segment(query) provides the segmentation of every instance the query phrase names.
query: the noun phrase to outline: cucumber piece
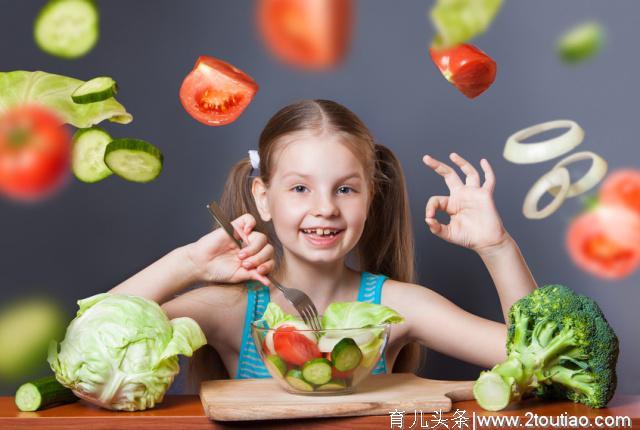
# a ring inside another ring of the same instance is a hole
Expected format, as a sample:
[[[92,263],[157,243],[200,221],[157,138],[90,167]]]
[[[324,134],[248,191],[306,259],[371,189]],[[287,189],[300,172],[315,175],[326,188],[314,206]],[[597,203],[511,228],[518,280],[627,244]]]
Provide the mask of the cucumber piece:
[[[307,361],[303,366],[302,375],[305,380],[316,385],[322,385],[328,383],[332,377],[331,362],[325,358],[318,358]]]
[[[581,62],[595,56],[602,48],[604,36],[602,27],[598,23],[592,22],[587,22],[571,29],[563,35],[557,44],[557,51],[562,60],[568,63],[573,64]]]
[[[54,376],[49,376],[23,384],[19,387],[15,396],[15,405],[22,411],[34,411],[46,408],[55,404],[62,404],[71,403],[80,400],[70,390],[59,383]]]
[[[86,82],[79,86],[71,95],[72,100],[77,104],[86,104],[105,100],[112,97],[117,94],[117,84],[111,77],[97,77]]]
[[[345,338],[336,344],[331,353],[331,361],[337,370],[342,372],[349,371],[356,368],[362,362],[363,355],[360,349],[353,339],[349,338]]]
[[[61,58],[70,59],[81,57],[90,51],[97,42],[99,35],[99,17],[98,12],[93,2],[88,0],[50,0],[41,10],[35,21],[34,28],[34,38],[39,47],[45,52]]]
[[[286,374],[285,378],[289,385],[297,390],[301,391],[310,392],[314,391],[313,386],[304,380],[302,373],[299,369],[290,369]]]
[[[72,170],[77,179],[83,182],[92,183],[99,181],[111,175],[112,171],[107,166],[104,162],[104,158],[106,147],[112,140],[111,136],[101,128],[95,126],[91,128],[77,130],[73,137],[72,160]]]
[[[347,388],[347,384],[345,380],[341,379],[335,379],[331,381],[316,388],[317,391],[327,391],[342,390]]]
[[[104,157],[105,164],[117,175],[128,181],[143,183],[149,182],[158,177],[162,170],[163,160],[163,155],[156,147],[145,141],[137,139],[122,138],[113,140],[107,145]]]
[[[273,374],[277,375],[282,378],[284,377],[287,371],[287,366],[283,359],[276,355],[268,355],[265,360],[265,365],[269,371]]]

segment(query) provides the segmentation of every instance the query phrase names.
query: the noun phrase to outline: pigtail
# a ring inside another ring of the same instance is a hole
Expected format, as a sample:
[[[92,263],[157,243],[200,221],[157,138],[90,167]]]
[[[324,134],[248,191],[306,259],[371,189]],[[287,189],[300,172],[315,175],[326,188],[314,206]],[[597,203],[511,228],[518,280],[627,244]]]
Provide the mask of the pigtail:
[[[252,214],[256,220],[256,225],[254,229],[267,235],[272,244],[274,235],[271,228],[261,220],[251,192],[252,178],[250,174],[252,169],[250,161],[247,157],[240,160],[232,167],[225,183],[222,195],[219,201],[220,206],[228,219],[232,220],[246,213]],[[187,386],[190,392],[198,392],[200,384],[205,380],[231,379],[220,355],[216,349],[208,344],[195,351],[189,362],[187,380]],[[219,227],[215,224],[214,228]]]
[[[359,253],[361,269],[367,271],[384,274],[393,279],[403,282],[413,283],[415,279],[414,256],[414,246],[411,228],[410,209],[404,176],[399,162],[391,150],[380,144],[375,144],[376,163],[374,181],[374,193],[362,237],[359,244]]]
[[[415,283],[414,246],[410,215],[410,208],[404,175],[400,163],[391,150],[381,144],[375,144],[376,164],[374,178],[374,193],[359,248],[361,269],[371,272],[384,274],[395,280],[410,283]],[[391,370],[395,373],[417,373],[424,363],[425,357],[424,350],[418,342],[410,342],[401,349]]]

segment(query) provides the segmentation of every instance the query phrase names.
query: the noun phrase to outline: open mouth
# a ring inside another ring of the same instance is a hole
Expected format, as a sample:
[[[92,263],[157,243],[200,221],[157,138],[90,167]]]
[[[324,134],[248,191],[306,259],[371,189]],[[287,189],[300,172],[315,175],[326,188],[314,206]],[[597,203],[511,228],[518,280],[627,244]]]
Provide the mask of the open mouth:
[[[332,237],[339,235],[343,230],[337,229],[329,229],[315,228],[313,229],[301,229],[300,231],[306,235],[315,237],[319,238]]]

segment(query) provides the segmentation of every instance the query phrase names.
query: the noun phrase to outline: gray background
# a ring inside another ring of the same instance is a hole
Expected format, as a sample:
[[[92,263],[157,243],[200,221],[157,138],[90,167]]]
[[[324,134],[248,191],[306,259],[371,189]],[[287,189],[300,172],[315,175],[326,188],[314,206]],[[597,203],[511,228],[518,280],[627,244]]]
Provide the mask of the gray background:
[[[100,42],[88,56],[74,61],[58,60],[39,51],[32,39],[32,22],[44,1],[0,0],[0,70],[41,70],[86,79],[101,75],[114,76],[121,88],[118,98],[135,117],[131,125],[103,124],[113,136],[146,138],[165,153],[165,169],[157,181],[142,186],[113,178],[88,186],[72,179],[53,199],[26,206],[0,199],[0,300],[42,290],[59,299],[71,315],[77,299],[107,290],[177,246],[196,240],[210,229],[212,223],[203,204],[220,194],[229,166],[257,145],[257,137],[268,118],[284,105],[301,98],[329,98],[355,110],[379,139],[397,153],[405,169],[411,201],[420,283],[434,289],[467,310],[487,318],[502,320],[497,294],[485,267],[475,253],[447,243],[430,234],[423,222],[424,204],[430,195],[447,193],[443,181],[419,161],[425,152],[444,160],[453,149],[476,163],[484,156],[492,162],[497,175],[496,201],[506,227],[519,244],[538,283],[562,283],[597,299],[620,338],[619,393],[640,393],[637,311],[640,273],[618,282],[602,281],[583,272],[572,263],[564,249],[564,234],[569,221],[581,208],[578,199],[567,201],[557,213],[542,221],[525,220],[521,212],[522,199],[532,183],[557,160],[523,167],[508,163],[500,155],[507,135],[530,124],[560,118],[575,119],[585,128],[587,138],[580,149],[598,152],[615,168],[639,165],[637,87],[640,58],[637,50],[640,3],[632,0],[605,1],[563,0],[507,1],[489,32],[474,41],[498,62],[498,77],[492,88],[473,102],[465,98],[444,80],[427,55],[427,45],[433,31],[425,15],[432,2],[368,0],[358,2],[350,55],[338,69],[325,73],[300,73],[281,64],[267,53],[256,33],[252,1],[98,1],[102,19]],[[187,116],[178,99],[179,86],[201,53],[222,58],[248,73],[260,84],[260,91],[240,119],[226,127],[207,127]],[[554,53],[555,38],[568,27],[589,18],[597,18],[608,30],[606,47],[596,60],[578,67],[568,67],[559,62]],[[475,379],[480,369],[430,350],[422,376],[444,379]],[[586,168],[576,164],[576,175]]]

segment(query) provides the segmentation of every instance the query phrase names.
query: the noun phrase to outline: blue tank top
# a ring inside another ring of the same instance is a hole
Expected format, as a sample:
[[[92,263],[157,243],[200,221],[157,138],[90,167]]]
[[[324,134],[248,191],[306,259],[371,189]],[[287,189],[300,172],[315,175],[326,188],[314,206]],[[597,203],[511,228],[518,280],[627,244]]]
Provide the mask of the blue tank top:
[[[248,299],[237,371],[234,379],[263,378],[272,378],[259,355],[251,334],[250,322],[261,319],[270,300],[269,288],[255,281],[249,281],[247,285]],[[384,275],[377,275],[362,271],[360,286],[357,301],[368,302],[380,305],[382,284],[388,277]],[[383,354],[371,374],[382,374],[387,373],[386,361]]]

